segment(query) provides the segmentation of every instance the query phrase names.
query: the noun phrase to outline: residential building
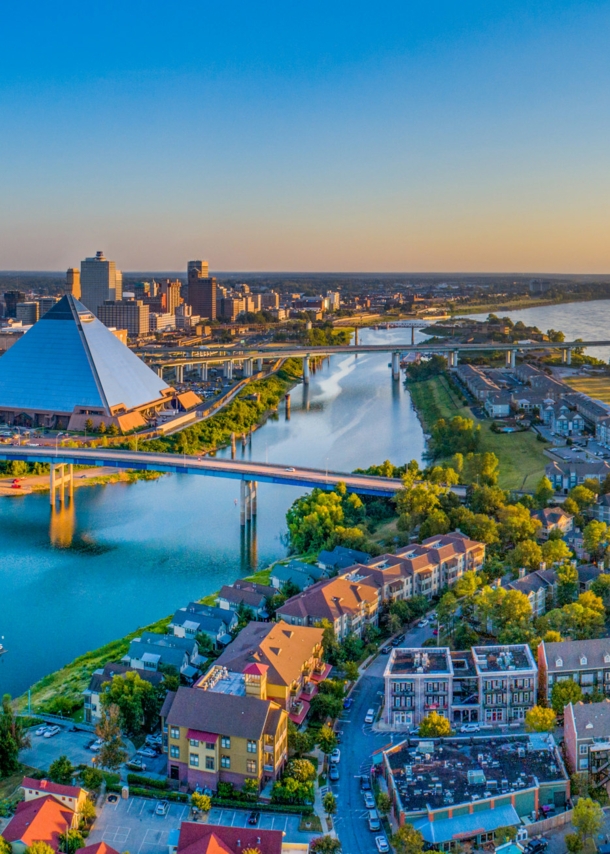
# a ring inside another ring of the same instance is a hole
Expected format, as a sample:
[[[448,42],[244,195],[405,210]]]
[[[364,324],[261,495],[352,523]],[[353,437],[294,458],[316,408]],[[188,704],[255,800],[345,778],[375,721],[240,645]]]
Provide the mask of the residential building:
[[[307,713],[310,701],[317,692],[319,682],[329,674],[331,668],[322,661],[322,646],[323,630],[319,628],[290,625],[282,620],[274,623],[249,622],[216,660],[215,666],[225,668],[232,673],[245,673],[250,664],[263,664],[266,668],[266,696],[296,717],[302,716],[300,723]],[[196,685],[207,678],[207,673]]]
[[[0,420],[35,427],[39,426],[62,430],[83,430],[88,420],[96,427],[103,421],[107,427],[114,424],[125,432],[146,425],[161,410],[168,406],[173,390],[84,306],[70,295],[66,295],[2,356],[0,363]]]
[[[601,483],[610,472],[610,466],[607,461],[591,462],[563,462],[553,461],[545,467],[545,475],[550,480],[553,487],[557,492],[562,491],[566,494],[573,487],[581,484],[587,479],[595,479]]]
[[[283,854],[283,844],[284,832],[280,830],[263,830],[256,828],[206,824],[195,822],[183,822],[180,827],[176,848],[169,854],[241,854],[245,851],[255,851],[259,854]]]
[[[599,521],[610,524],[610,493],[598,496],[597,502],[590,510],[591,514]]]
[[[457,530],[451,533],[427,538],[420,544],[413,544],[397,549],[396,556],[410,561],[414,577],[413,595],[423,595],[430,597],[436,594],[445,586],[451,587],[467,571],[476,571],[481,568],[485,560],[485,545],[469,538]]]
[[[600,565],[590,564],[581,564],[576,567],[578,573],[579,585],[579,594],[589,591],[593,584],[600,576],[608,571],[604,565],[604,561],[600,561]]]
[[[565,511],[562,507],[556,506],[552,507],[547,507],[541,510],[532,513],[532,517],[539,520],[542,526],[538,532],[539,538],[547,540],[552,531],[558,531],[562,534],[566,534],[573,530],[574,525],[573,520],[573,516]]]
[[[600,702],[584,704],[580,702],[566,706],[564,710],[564,740],[566,760],[571,773],[587,774],[590,787],[606,787],[610,782],[610,698]]]
[[[371,557],[370,554],[340,546],[336,546],[332,551],[322,550],[318,556],[318,566],[323,569],[330,572],[336,572],[347,568],[357,564],[367,564]]]
[[[537,570],[526,574],[524,569],[520,569],[520,577],[513,581],[508,581],[504,586],[509,590],[516,590],[527,596],[531,606],[533,617],[542,616],[555,605],[557,592],[557,580],[556,571],[549,569]]]
[[[46,779],[37,779],[24,777],[21,784],[24,794],[24,799],[26,802],[39,799],[51,795],[60,803],[67,806],[73,811],[77,813],[81,812],[82,808],[88,797],[87,791],[83,788],[78,786],[62,785]]]
[[[24,301],[18,303],[16,307],[16,319],[24,324],[31,325],[35,324],[40,319],[40,307],[38,302],[34,301]]]
[[[78,268],[69,268],[66,273],[66,284],[67,292],[76,298],[74,299],[80,300],[81,296],[80,271]]]
[[[219,592],[217,603],[221,609],[236,610],[241,606],[249,607],[253,612],[255,617],[265,619],[269,617],[267,609],[267,600],[276,594],[276,588],[268,585],[263,585],[243,579],[239,579],[230,586],[224,585]]]
[[[278,589],[282,589],[286,584],[290,583],[296,587],[301,591],[312,585],[316,582],[327,576],[327,571],[322,569],[317,565],[308,564],[298,561],[290,561],[287,565],[281,564],[275,564],[271,572],[270,579],[272,586]]]
[[[447,852],[455,846],[457,841],[479,848],[493,841],[495,832],[501,828],[515,827],[566,809],[570,801],[570,781],[559,750],[552,736],[547,734],[459,739],[443,739],[441,743],[421,740],[415,747],[408,740],[379,752],[373,758],[379,763],[393,801],[394,813],[400,825],[410,823],[422,834],[425,844]]]
[[[237,614],[231,610],[192,602],[186,607],[176,611],[169,626],[175,637],[190,638],[195,639],[198,634],[205,634],[213,643],[216,649],[229,643],[232,639],[231,633],[236,629],[238,622]]]
[[[81,294],[80,301],[84,306],[97,316],[99,306],[103,305],[105,301],[120,301],[122,297],[122,274],[116,267],[115,262],[106,259],[102,252],[98,251],[95,257],[87,258],[81,262],[80,279]]]
[[[492,418],[500,418],[509,416],[511,412],[511,392],[504,390],[500,390],[489,393],[485,400],[484,407],[487,414]]]
[[[558,435],[565,436],[582,435],[585,428],[585,420],[579,411],[577,411],[564,400],[545,406],[545,413],[549,412],[547,417],[545,414],[545,423],[548,423],[552,431]]]
[[[107,663],[103,668],[96,669],[91,676],[87,689],[83,692],[84,702],[84,718],[86,723],[96,724],[101,720],[102,714],[101,696],[103,692],[103,686],[111,681],[117,675],[124,675],[129,672],[137,672],[139,676],[157,688],[162,684],[164,677],[162,673],[145,669],[137,669],[118,662]]]
[[[452,652],[447,648],[395,648],[390,655],[384,674],[385,690],[384,721],[387,725],[400,730],[418,726],[429,713],[434,711],[448,718],[453,725],[474,722],[490,726],[523,720],[528,709],[535,705],[537,696],[537,667],[528,645],[506,645],[493,647],[475,647],[465,652]]]
[[[265,666],[251,664],[247,672],[241,676],[241,683],[230,686],[231,693],[225,693],[225,686],[212,680],[196,688],[180,687],[176,693],[169,692],[161,712],[163,730],[167,735],[168,763],[168,777],[179,785],[193,789],[199,786],[216,790],[219,782],[230,782],[240,789],[248,778],[256,781],[259,788],[279,777],[287,759],[288,714],[279,705],[266,697]]]
[[[11,846],[13,854],[23,854],[35,842],[41,841],[46,843],[57,853],[60,848],[60,837],[64,834],[78,826],[78,814],[66,804],[60,802],[52,794],[46,796],[24,801],[17,804],[15,813],[2,832],[2,836]]]
[[[570,399],[574,401],[577,409],[584,419],[586,423],[595,433],[598,424],[603,423],[610,415],[610,408],[606,404],[596,401],[584,394],[570,395]]]
[[[457,367],[454,374],[468,390],[477,401],[484,402],[490,394],[500,392],[499,386],[488,377],[482,369],[468,364],[462,364]]]
[[[541,642],[538,649],[539,689],[541,699],[550,702],[554,683],[571,679],[580,685],[583,694],[590,694],[597,690],[610,697],[610,638],[594,639],[548,643]]]
[[[352,571],[330,579],[323,580],[287,600],[276,612],[277,617],[292,625],[313,626],[322,619],[328,619],[333,626],[336,638],[340,641],[351,633],[361,636],[367,625],[377,625],[380,602],[380,594],[375,582],[361,573],[361,567],[357,567]]]
[[[127,329],[129,337],[137,337],[148,335],[150,328],[150,313],[149,306],[144,304],[141,300],[106,301],[98,306],[97,313],[99,320],[107,326]]]
[[[183,676],[188,679],[193,679],[197,674],[197,666],[205,660],[200,657],[196,641],[186,637],[182,638],[171,635],[162,635],[150,632],[144,632],[141,637],[131,641],[127,654],[122,658],[122,662],[137,670],[148,671],[158,671],[161,665],[174,667]]]

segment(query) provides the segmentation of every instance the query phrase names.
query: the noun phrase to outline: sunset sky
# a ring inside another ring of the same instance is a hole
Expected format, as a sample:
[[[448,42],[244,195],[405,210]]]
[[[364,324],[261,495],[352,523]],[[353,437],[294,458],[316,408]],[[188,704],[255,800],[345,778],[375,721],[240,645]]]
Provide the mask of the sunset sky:
[[[435,1],[391,2],[273,2],[122,0],[23,2],[3,5],[0,49],[0,269],[62,270],[101,249],[124,270],[181,270],[190,258],[204,257],[215,271],[423,271],[610,272],[610,2]]]

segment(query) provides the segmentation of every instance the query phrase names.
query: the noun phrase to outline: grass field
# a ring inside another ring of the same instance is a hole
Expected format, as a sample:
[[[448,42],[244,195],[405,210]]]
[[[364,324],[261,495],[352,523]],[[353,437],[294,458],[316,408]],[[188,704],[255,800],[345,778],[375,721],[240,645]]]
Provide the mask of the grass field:
[[[450,418],[456,415],[472,418],[481,425],[481,452],[494,452],[500,461],[500,472],[499,485],[505,489],[533,489],[538,481],[543,475],[548,459],[544,456],[542,443],[538,442],[534,433],[530,432],[507,434],[496,434],[490,430],[491,421],[477,421],[468,407],[464,406],[458,393],[444,375],[421,383],[410,384],[408,389],[426,431],[437,418]]]
[[[584,393],[593,398],[604,402],[605,403],[610,403],[610,377],[575,377],[571,378],[566,378],[565,382],[576,391]]]

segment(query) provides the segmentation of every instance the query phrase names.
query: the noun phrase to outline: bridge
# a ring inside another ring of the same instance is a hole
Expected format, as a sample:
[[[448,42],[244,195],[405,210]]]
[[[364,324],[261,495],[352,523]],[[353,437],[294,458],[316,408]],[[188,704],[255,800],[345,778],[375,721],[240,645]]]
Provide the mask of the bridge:
[[[601,348],[610,347],[610,340],[549,342],[530,341],[506,343],[495,342],[473,343],[457,343],[447,340],[446,342],[420,343],[361,344],[314,346],[305,345],[283,346],[271,345],[255,348],[234,349],[210,353],[200,352],[195,355],[190,349],[190,355],[176,356],[180,349],[173,349],[165,358],[160,354],[150,350],[142,353],[143,358],[161,377],[166,368],[174,369],[179,382],[183,381],[185,369],[198,370],[201,380],[207,380],[209,364],[222,364],[225,378],[233,379],[233,367],[236,362],[242,365],[243,376],[250,377],[255,371],[253,362],[257,362],[256,372],[261,372],[264,360],[275,360],[285,358],[301,358],[303,362],[303,380],[305,384],[309,383],[311,358],[328,356],[336,354],[381,353],[391,354],[392,360],[391,365],[393,378],[398,379],[400,375],[399,367],[401,354],[414,353],[425,355],[442,355],[446,357],[449,367],[457,367],[460,352],[504,352],[506,356],[506,366],[515,368],[517,352],[560,350],[565,364],[571,364],[572,352],[579,348],[597,347]]]
[[[50,503],[54,507],[58,496],[61,503],[65,503],[67,487],[69,498],[73,497],[73,466],[78,465],[107,467],[235,479],[241,480],[241,524],[245,523],[257,515],[257,482],[312,488],[316,487],[329,491],[342,481],[349,491],[358,494],[389,498],[402,488],[402,480],[396,479],[274,464],[174,454],[138,452],[105,448],[88,449],[66,448],[52,448],[0,445],[0,460],[50,464]]]

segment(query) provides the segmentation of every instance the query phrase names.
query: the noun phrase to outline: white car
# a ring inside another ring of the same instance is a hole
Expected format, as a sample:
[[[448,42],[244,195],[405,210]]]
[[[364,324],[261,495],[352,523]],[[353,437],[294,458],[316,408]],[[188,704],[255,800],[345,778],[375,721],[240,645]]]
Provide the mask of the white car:
[[[364,797],[365,807],[370,810],[375,808],[375,801],[373,796],[371,792],[364,792]]]
[[[371,708],[367,710],[367,712],[364,721],[366,724],[370,724],[374,723],[375,713],[374,709]]]
[[[155,811],[155,815],[165,816],[169,809],[169,801],[160,801],[157,805]]]
[[[341,753],[339,748],[335,748],[331,754],[330,755],[330,762],[334,764],[339,763],[340,759]]]
[[[43,736],[48,728],[47,725],[42,725],[44,726],[40,726],[35,732],[35,736]]]
[[[59,733],[62,729],[58,726],[56,725],[47,728],[43,735],[44,735],[45,738],[50,738],[54,736]]]
[[[154,758],[158,755],[155,751],[147,747],[143,747],[137,751],[138,754],[149,758]]]
[[[475,723],[469,723],[461,726],[460,729],[460,733],[476,733],[480,732],[480,726]]]
[[[385,837],[380,835],[375,838],[375,843],[379,854],[387,854],[389,851],[389,846],[387,841]]]
[[[97,752],[102,748],[103,744],[103,740],[98,738],[98,739],[91,744],[89,748],[92,752]]]
[[[425,618],[421,620],[420,620],[418,624],[417,624],[419,628],[423,628],[429,625],[429,620]]]

